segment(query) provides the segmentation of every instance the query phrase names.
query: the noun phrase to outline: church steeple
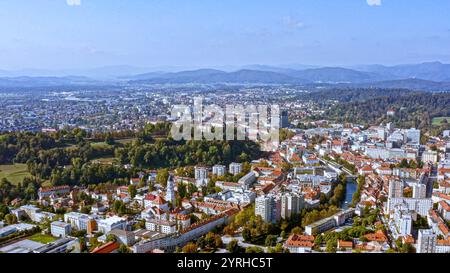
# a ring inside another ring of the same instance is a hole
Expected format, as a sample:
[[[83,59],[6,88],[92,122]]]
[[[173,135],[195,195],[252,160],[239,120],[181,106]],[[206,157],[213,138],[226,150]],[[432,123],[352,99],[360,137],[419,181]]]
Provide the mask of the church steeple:
[[[169,177],[167,183],[166,191],[166,195],[165,197],[166,201],[171,202],[172,205],[175,205],[175,189],[174,191],[175,184],[172,175],[169,175]]]

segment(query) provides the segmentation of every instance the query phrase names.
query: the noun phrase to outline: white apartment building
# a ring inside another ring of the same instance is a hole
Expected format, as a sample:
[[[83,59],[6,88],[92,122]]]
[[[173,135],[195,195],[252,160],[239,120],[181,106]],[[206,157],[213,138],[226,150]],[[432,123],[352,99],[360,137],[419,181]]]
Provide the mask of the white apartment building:
[[[226,167],[223,165],[214,165],[212,169],[212,171],[213,175],[220,176],[224,176],[226,171]]]
[[[284,193],[281,197],[281,218],[286,219],[290,219],[293,215],[298,214],[300,210],[304,207],[304,199],[302,195],[300,195],[293,193]]]
[[[427,216],[429,211],[433,206],[433,202],[431,198],[422,198],[418,199],[414,198],[388,198],[386,209],[386,213],[390,213],[390,212],[395,210],[395,207],[399,204],[405,204],[408,210],[410,210],[414,211],[422,216]]]
[[[197,180],[204,180],[208,178],[208,168],[204,167],[198,167],[198,166],[194,168],[194,173],[196,181]]]
[[[422,158],[421,158],[424,163],[437,163],[438,161],[438,155],[437,151],[426,151],[422,153]]]
[[[177,225],[175,221],[168,221],[160,219],[147,219],[145,225],[146,229],[152,231],[159,232],[165,234],[169,234],[176,233],[177,229]]]
[[[421,131],[417,129],[413,128],[409,129],[408,129],[406,133],[407,141],[409,143],[415,143],[419,144],[420,142],[421,135]]]
[[[395,207],[393,216],[393,220],[395,228],[395,230],[393,230],[393,233],[396,238],[403,236],[410,235],[412,231],[413,217],[413,212],[409,211],[406,205],[402,203],[396,206]]]
[[[255,215],[257,215],[261,216],[262,220],[267,222],[271,222],[272,220],[272,202],[273,196],[267,195],[269,196],[261,196],[256,198],[255,201]]]
[[[60,237],[63,238],[70,235],[71,231],[71,224],[59,221],[55,221],[51,223],[51,232],[52,236],[56,237]]]
[[[256,176],[254,172],[252,171],[250,171],[250,172],[241,178],[239,179],[238,183],[242,185],[244,188],[245,189],[249,189],[249,188],[256,180]]]
[[[417,253],[435,253],[436,251],[436,247],[437,235],[433,233],[434,232],[430,229],[425,230],[421,229],[423,230],[419,230],[418,234],[417,249]]]
[[[450,253],[450,240],[446,239],[448,240],[437,240],[435,251],[435,253]]]
[[[98,231],[103,233],[106,234],[110,232],[110,231],[114,229],[118,229],[125,230],[126,228],[127,223],[125,219],[121,217],[115,216],[114,216],[107,218],[98,220],[97,223],[98,227]]]
[[[306,226],[305,229],[305,234],[309,235],[313,235],[321,233],[338,226],[342,225],[348,219],[352,217],[355,213],[355,209],[351,208],[346,210],[337,213],[332,216],[322,219],[311,224]]]
[[[398,198],[403,197],[403,181],[399,180],[390,180],[389,183],[389,188],[388,197],[393,198]]]
[[[43,211],[39,208],[33,205],[25,205],[15,210],[13,210],[13,212],[17,217],[19,219],[23,216],[27,216],[31,221],[36,222],[41,222],[47,219],[52,220],[55,218],[56,214],[48,212]]]
[[[263,221],[275,223],[280,220],[281,212],[281,201],[278,197],[268,194],[270,195],[264,195],[256,198],[255,201],[255,215],[257,215],[261,216]]]
[[[229,166],[229,173],[233,175],[236,175],[242,172],[242,164],[240,163],[231,163]]]
[[[412,192],[412,197],[415,198],[419,199],[426,198],[427,192],[427,186],[424,184],[418,183],[414,183],[412,186],[413,194]]]
[[[69,223],[70,223],[72,228],[74,228],[78,230],[87,230],[88,226],[88,223],[91,218],[88,214],[85,214],[77,212],[69,212],[64,215],[64,222]]]

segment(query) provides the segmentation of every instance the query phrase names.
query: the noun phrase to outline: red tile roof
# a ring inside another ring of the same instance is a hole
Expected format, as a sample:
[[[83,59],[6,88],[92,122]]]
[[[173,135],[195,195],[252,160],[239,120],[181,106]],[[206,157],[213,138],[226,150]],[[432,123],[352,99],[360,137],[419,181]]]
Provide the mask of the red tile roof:
[[[439,203],[442,208],[447,212],[450,212],[450,206],[447,202],[443,201],[440,201]]]
[[[58,186],[45,188],[41,188],[40,187],[39,192],[45,193],[43,192],[48,192],[62,190],[70,190],[70,186],[66,185],[62,185],[64,186]]]
[[[370,234],[365,235],[365,239],[366,237],[369,241],[386,242],[387,240],[387,238],[383,231],[379,230],[377,232]]]
[[[314,236],[304,235],[303,235],[294,234],[290,235],[286,242],[287,247],[288,246],[297,247],[310,247],[314,246]]]
[[[353,248],[353,242],[351,241],[347,241],[339,240],[338,243],[338,248]]]
[[[91,253],[104,254],[110,253],[119,248],[119,243],[115,242],[109,242],[96,248],[92,251],[91,252]]]

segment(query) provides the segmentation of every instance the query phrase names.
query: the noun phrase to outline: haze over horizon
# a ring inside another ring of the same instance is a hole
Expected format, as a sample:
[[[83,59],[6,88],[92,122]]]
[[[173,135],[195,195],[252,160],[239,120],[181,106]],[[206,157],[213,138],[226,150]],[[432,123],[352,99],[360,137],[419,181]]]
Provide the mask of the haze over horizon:
[[[450,8],[450,2],[443,0],[430,1],[420,0],[350,0],[346,1],[306,0],[287,0],[283,1],[253,0],[246,1],[230,0],[225,2],[192,0],[187,1],[165,0],[138,1],[100,0],[17,0],[0,2],[0,30],[2,34],[2,43],[0,47],[0,70],[43,69],[47,70],[84,69],[123,65],[145,68],[163,68],[180,67],[180,69],[239,67],[255,64],[277,66],[289,64],[301,64],[323,66],[348,66],[373,64],[392,65],[420,63],[438,61],[449,64],[450,24],[446,13]]]

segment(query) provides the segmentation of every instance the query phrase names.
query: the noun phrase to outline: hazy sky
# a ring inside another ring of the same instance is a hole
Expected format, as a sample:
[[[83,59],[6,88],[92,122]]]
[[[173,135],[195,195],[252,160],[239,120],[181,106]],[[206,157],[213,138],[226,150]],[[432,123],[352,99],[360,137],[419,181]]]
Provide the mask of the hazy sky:
[[[43,68],[87,68],[110,65],[159,66],[203,66],[261,64],[292,64],[343,65],[376,63],[391,64],[435,61],[450,62],[450,1],[445,0],[243,0],[0,0],[0,69]]]

